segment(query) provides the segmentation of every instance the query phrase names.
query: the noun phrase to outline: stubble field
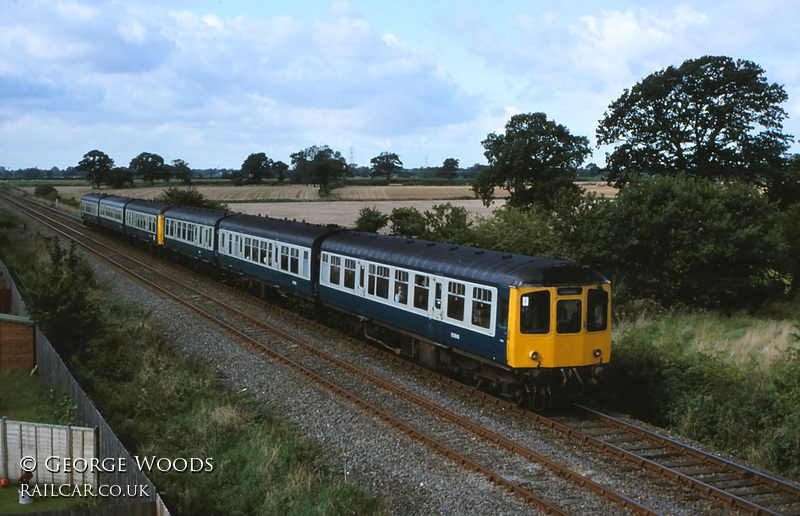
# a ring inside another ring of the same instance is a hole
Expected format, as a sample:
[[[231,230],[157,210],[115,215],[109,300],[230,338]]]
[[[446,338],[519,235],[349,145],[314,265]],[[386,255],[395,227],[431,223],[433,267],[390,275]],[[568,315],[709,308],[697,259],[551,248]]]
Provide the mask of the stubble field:
[[[360,209],[371,206],[388,215],[395,207],[414,207],[421,211],[430,210],[435,205],[448,202],[455,206],[463,207],[474,216],[488,216],[505,202],[502,198],[497,200],[489,207],[484,206],[480,200],[475,198],[470,186],[349,186],[334,190],[328,198],[321,200],[316,186],[288,185],[284,186],[196,186],[197,190],[207,198],[228,203],[231,210],[244,213],[326,224],[332,223],[351,228],[357,219]],[[102,189],[103,193],[146,199],[152,199],[162,193],[166,186],[158,186],[116,190]],[[62,186],[57,188],[62,197],[78,198],[93,189],[87,186]],[[615,190],[603,184],[588,184],[580,186],[610,197],[614,196]]]

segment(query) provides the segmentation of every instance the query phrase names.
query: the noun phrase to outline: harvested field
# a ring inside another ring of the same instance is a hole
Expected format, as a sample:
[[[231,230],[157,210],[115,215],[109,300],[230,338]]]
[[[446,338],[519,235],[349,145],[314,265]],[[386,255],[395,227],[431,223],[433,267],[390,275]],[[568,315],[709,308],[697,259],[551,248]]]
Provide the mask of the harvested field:
[[[470,186],[349,186],[334,190],[328,200],[320,200],[317,186],[286,185],[282,186],[197,186],[197,190],[207,198],[228,203],[231,210],[244,213],[326,224],[331,223],[349,227],[354,225],[360,210],[365,207],[373,207],[385,214],[390,214],[394,207],[414,207],[421,211],[430,210],[435,205],[449,202],[455,206],[463,207],[474,216],[489,216],[493,210],[501,206],[505,202],[501,198],[488,208],[475,198]],[[131,189],[102,189],[103,193],[146,199],[152,199],[162,193],[166,185]],[[93,189],[88,186],[62,186],[57,189],[63,197],[79,197]],[[582,186],[588,190],[612,197],[616,190],[603,184],[586,184]],[[34,187],[26,188],[32,193]]]

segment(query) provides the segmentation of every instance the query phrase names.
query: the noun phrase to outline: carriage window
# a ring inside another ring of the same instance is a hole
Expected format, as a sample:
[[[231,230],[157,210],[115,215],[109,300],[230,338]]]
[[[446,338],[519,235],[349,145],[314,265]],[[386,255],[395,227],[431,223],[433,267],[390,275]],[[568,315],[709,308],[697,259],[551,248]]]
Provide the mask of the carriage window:
[[[462,321],[464,316],[465,292],[465,285],[460,283],[450,282],[448,286],[447,313],[448,318]]]
[[[388,300],[389,294],[389,268],[384,266],[369,265],[368,291],[370,295],[374,295]]]
[[[338,285],[340,284],[341,268],[341,257],[337,256],[330,256],[329,282],[332,284]]]
[[[250,260],[251,258],[251,238],[249,237],[245,237],[244,240],[244,259],[246,260]]]
[[[473,294],[472,319],[472,324],[485,328],[489,328],[490,326],[492,297],[492,291],[490,290],[478,287],[473,287]]]
[[[604,290],[598,288],[589,290],[588,295],[587,315],[588,321],[587,327],[588,331],[601,331],[607,329],[608,311],[608,293]]]
[[[258,262],[261,264],[267,264],[267,249],[268,245],[267,242],[262,240],[259,244],[259,255]]]
[[[394,301],[400,304],[407,304],[409,273],[401,270],[395,270],[395,290]]]
[[[356,261],[351,259],[345,259],[344,284],[345,288],[353,289],[355,288],[356,268]]]
[[[414,300],[414,306],[420,309],[427,310],[429,302],[429,279],[427,276],[415,275]]]
[[[287,271],[289,270],[289,248],[285,246],[281,246],[280,251],[280,269]]]
[[[581,331],[582,324],[581,317],[581,312],[582,304],[580,299],[563,299],[558,301],[557,306],[557,318],[558,316],[557,329],[557,333],[577,333]]]
[[[532,333],[545,334],[550,332],[550,295],[549,291],[538,291],[523,295],[521,298],[520,315],[520,331],[523,333]]]
[[[297,274],[299,270],[299,249],[291,248],[290,251],[291,258],[290,263],[290,272]]]

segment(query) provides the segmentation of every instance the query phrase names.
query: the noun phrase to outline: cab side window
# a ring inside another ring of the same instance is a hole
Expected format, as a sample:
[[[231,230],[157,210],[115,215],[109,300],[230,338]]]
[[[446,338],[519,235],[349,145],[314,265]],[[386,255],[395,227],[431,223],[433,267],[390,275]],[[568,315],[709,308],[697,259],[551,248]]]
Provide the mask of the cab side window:
[[[608,293],[602,289],[591,289],[588,291],[587,310],[587,327],[588,331],[602,331],[606,329],[608,324]]]

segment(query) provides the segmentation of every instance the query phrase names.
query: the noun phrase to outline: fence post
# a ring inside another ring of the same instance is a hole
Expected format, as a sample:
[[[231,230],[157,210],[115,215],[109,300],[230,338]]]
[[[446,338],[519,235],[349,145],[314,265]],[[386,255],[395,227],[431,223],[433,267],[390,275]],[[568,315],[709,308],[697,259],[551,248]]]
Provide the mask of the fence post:
[[[2,416],[2,451],[4,460],[2,466],[2,478],[8,479],[8,462],[9,458],[7,436],[7,426],[6,424],[7,420],[6,416]]]
[[[99,459],[101,455],[100,448],[99,426],[94,426],[94,444],[95,454]],[[94,469],[94,483],[95,487],[99,490],[100,486],[100,477],[99,468]]]

